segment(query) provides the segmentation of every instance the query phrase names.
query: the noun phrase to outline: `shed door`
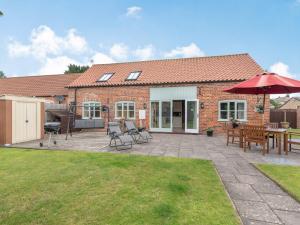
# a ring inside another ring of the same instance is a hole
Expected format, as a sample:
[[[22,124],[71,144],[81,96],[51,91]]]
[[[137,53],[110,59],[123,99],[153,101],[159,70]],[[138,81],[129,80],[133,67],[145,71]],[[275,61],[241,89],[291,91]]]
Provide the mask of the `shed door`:
[[[26,136],[26,140],[32,140],[37,139],[37,103],[26,103]]]
[[[40,125],[41,127],[40,120],[39,103],[27,102],[15,101],[13,102],[12,115],[12,143],[16,143],[33,140],[40,138]]]
[[[27,133],[26,124],[26,103],[22,102],[13,102],[12,117],[13,121],[12,122],[12,143],[16,143],[21,142],[26,140],[26,131]]]

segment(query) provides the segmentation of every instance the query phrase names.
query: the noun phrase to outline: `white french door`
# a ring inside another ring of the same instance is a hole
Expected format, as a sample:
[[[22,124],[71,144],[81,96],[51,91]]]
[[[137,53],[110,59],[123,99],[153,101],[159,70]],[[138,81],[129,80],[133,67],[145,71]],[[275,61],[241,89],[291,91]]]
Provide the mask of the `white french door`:
[[[167,101],[151,101],[150,104],[150,127],[151,131],[166,132],[172,132],[172,126],[173,128],[172,121],[172,101],[171,101],[165,100]]]
[[[188,133],[199,133],[199,100],[185,100],[185,132]]]

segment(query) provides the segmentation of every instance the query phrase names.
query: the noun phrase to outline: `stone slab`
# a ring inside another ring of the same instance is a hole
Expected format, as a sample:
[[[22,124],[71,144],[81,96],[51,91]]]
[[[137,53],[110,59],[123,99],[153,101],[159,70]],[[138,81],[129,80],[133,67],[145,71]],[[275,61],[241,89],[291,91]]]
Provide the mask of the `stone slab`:
[[[225,185],[229,194],[232,199],[237,200],[241,200],[258,201],[262,201],[262,199],[252,188],[249,184],[234,183],[230,182],[225,182]]]
[[[284,211],[276,210],[274,211],[283,222],[286,225],[299,225],[300,223],[300,213],[296,212]]]
[[[235,200],[234,202],[240,215],[245,218],[251,220],[259,221],[260,222],[266,222],[278,224],[282,224],[277,215],[273,213],[273,212],[268,206],[266,203],[260,202],[247,201]]]
[[[268,203],[271,208],[274,209],[289,211],[293,211],[300,212],[300,204],[290,196],[275,195],[269,194],[260,194],[260,195],[266,203]],[[299,219],[299,223],[300,225],[300,221]]]

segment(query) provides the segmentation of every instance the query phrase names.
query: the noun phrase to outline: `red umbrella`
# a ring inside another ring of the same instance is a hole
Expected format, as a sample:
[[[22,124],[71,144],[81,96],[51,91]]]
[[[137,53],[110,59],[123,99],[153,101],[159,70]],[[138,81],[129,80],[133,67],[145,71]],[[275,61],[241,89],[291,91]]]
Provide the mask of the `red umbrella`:
[[[281,76],[275,73],[271,73],[265,72],[263,73],[255,76],[228,89],[223,90],[226,92],[240,94],[262,94],[264,95],[263,104],[263,110],[264,112],[265,102],[265,95],[268,94],[276,94],[293,93],[300,92],[300,81],[299,81],[289,78]]]

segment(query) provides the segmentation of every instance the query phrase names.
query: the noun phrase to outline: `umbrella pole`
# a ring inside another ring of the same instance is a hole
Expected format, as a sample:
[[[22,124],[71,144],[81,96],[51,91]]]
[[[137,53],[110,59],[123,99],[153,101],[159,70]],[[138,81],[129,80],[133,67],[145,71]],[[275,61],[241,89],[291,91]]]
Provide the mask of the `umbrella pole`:
[[[263,101],[263,107],[262,120],[262,125],[264,125],[264,120],[265,106],[265,94],[264,92]]]

